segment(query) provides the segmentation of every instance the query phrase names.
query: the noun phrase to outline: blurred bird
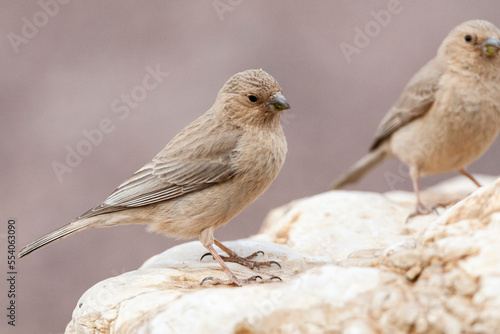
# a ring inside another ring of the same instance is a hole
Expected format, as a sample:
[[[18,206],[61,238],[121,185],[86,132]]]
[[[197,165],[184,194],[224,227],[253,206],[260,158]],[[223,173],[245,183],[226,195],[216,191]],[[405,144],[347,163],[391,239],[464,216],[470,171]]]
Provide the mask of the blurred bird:
[[[214,104],[208,111],[177,134],[160,153],[123,183],[102,203],[77,218],[70,223],[24,247],[18,255],[22,257],[50,243],[88,229],[130,224],[147,224],[148,230],[176,238],[185,239],[197,237],[227,274],[229,281],[210,278],[213,282],[241,285],[257,280],[261,276],[254,276],[248,279],[238,279],[223,261],[236,262],[251,268],[260,265],[271,265],[275,261],[259,262],[250,260],[257,252],[246,258],[240,257],[213,237],[214,230],[226,223],[256,199],[268,188],[279,172],[284,162],[287,150],[287,144],[280,122],[280,112],[290,107],[278,82],[263,70],[248,70],[236,74],[227,81],[219,92]],[[220,256],[213,247],[214,243],[226,253],[228,257]]]
[[[423,176],[458,171],[480,186],[479,182],[471,175],[465,171],[465,167],[480,157],[489,147],[495,139],[500,129],[500,30],[487,20],[472,20],[461,24],[453,29],[440,45],[436,56],[420,69],[407,84],[399,98],[383,119],[379,126],[369,153],[355,164],[333,184],[332,189],[339,189],[348,184],[355,183],[375,166],[385,160],[395,156],[408,165],[417,201],[415,212],[411,216],[430,213],[429,209],[421,203],[419,192],[419,178]]]

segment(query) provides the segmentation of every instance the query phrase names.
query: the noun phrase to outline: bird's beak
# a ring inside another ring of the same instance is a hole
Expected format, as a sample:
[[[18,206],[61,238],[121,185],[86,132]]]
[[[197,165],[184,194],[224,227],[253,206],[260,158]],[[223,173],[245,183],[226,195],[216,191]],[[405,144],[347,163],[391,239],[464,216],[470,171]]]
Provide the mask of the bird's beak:
[[[283,94],[279,93],[277,93],[273,95],[269,101],[268,107],[269,111],[274,112],[279,112],[290,108],[290,106]]]
[[[490,36],[483,44],[483,52],[490,56],[492,56],[496,54],[500,49],[500,39],[494,36]]]

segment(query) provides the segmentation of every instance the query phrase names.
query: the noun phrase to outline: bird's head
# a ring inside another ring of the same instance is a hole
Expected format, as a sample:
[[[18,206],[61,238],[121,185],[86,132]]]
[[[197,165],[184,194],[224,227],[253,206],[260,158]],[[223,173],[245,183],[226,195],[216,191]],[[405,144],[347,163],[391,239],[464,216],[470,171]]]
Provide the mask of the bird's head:
[[[458,66],[462,70],[471,70],[480,75],[493,71],[500,72],[500,31],[496,26],[489,22],[484,20],[472,20],[463,23],[453,29],[445,39],[441,45],[438,54],[442,55],[447,59],[449,64]]]
[[[224,113],[236,122],[243,122],[250,125],[257,125],[270,123],[279,124],[279,118],[280,112],[290,108],[289,104],[282,93],[282,89],[276,80],[266,72],[261,69],[259,70],[249,70],[242,72],[236,74],[229,79],[222,88],[219,93],[218,100],[224,101]]]

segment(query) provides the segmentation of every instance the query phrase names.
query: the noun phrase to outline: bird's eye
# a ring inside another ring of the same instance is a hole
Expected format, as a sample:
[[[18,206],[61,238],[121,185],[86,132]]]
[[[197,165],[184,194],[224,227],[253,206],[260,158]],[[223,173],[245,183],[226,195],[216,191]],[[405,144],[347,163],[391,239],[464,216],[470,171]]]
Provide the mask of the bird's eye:
[[[248,95],[248,100],[251,102],[257,102],[258,99],[257,98],[255,95]]]
[[[471,42],[472,40],[472,36],[470,35],[466,35],[464,39],[465,39],[466,42]]]

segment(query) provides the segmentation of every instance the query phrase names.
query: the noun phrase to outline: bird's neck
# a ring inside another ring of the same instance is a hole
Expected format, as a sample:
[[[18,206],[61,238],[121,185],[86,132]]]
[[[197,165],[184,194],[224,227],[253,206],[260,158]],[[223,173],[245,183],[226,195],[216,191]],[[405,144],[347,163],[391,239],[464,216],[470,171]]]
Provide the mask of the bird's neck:
[[[449,60],[449,70],[465,78],[476,79],[484,82],[488,82],[492,81],[497,82],[500,78],[500,57],[496,57],[495,59],[483,59],[483,61],[479,61],[476,59],[472,59],[472,57],[462,57]]]

